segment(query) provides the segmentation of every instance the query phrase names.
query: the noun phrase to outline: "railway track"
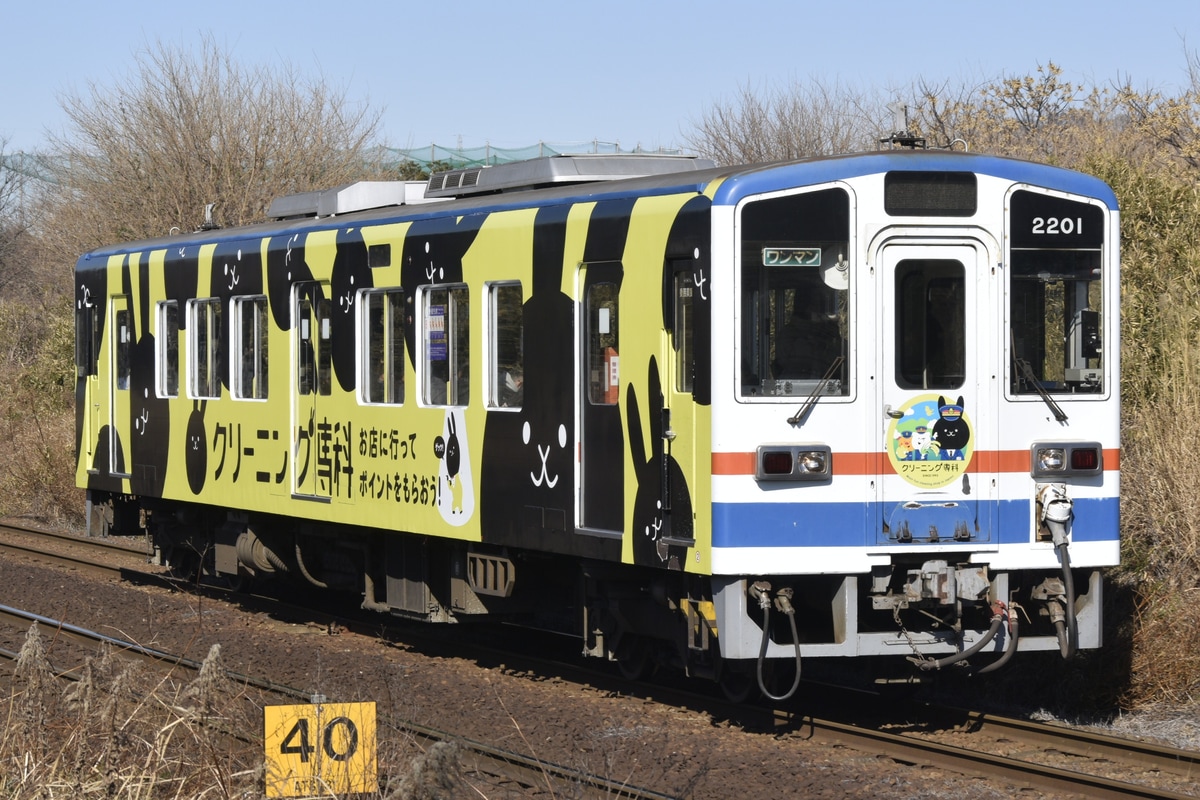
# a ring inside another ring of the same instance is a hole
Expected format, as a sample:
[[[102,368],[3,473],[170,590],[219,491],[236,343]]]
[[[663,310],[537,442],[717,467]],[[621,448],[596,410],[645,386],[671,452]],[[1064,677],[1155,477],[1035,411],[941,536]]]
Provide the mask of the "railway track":
[[[10,523],[0,524],[0,551],[18,554],[41,562],[84,571],[106,577],[121,577],[122,570],[133,569],[148,572],[147,566],[152,555],[147,545],[109,539],[81,537],[70,533],[44,530]]]
[[[650,688],[562,661],[544,661],[524,655],[497,652],[496,657],[514,663],[519,660],[521,669],[553,675],[582,684],[610,683],[619,693],[648,694],[665,705],[698,709],[714,718],[737,720],[740,724],[886,756],[902,763],[926,765],[1027,791],[1096,798],[1184,798],[1200,796],[1194,786],[1200,772],[1199,753],[1058,725],[967,710],[920,706],[898,707],[893,700],[855,702],[831,687],[807,692],[789,708],[775,709],[728,704],[712,697],[656,685]],[[544,785],[547,774],[558,769],[546,762],[456,737],[480,762],[479,770],[527,785]],[[608,797],[666,797],[609,783],[595,790]],[[342,618],[333,623],[377,637],[380,624]],[[146,555],[124,547],[119,555],[130,559],[118,572],[140,571],[134,561],[145,565]],[[428,742],[446,737],[436,730],[407,726],[404,734]],[[555,778],[578,785],[586,779],[571,769]],[[455,647],[442,636],[430,636],[436,647]],[[882,718],[877,712],[882,705],[893,707],[894,713]],[[73,568],[83,566],[75,556],[64,562]],[[24,553],[37,551],[36,544],[24,543]],[[62,540],[55,539],[45,549],[54,551]],[[411,626],[405,628],[404,637],[413,639]],[[65,543],[77,547],[77,536]],[[478,642],[469,649],[478,652]]]
[[[1200,797],[1200,752],[1051,723],[945,706],[909,703],[848,687],[810,684],[793,703],[783,708],[729,703],[710,695],[658,685],[642,687],[619,676],[599,676],[593,670],[568,663],[555,662],[538,668],[570,681],[608,683],[618,691],[649,695],[668,706],[699,708],[715,719],[729,719],[750,728],[824,742],[888,757],[900,763],[939,768],[966,776],[985,778],[992,785],[1009,785],[1020,791],[1091,798],[1154,798],[1178,800]],[[529,669],[532,662],[524,659],[522,669]]]
[[[1197,754],[1171,747],[1082,732],[1060,726],[971,713],[982,725],[974,735],[985,729],[996,731],[985,742],[975,741],[968,747],[952,745],[929,738],[893,733],[825,719],[813,719],[809,722],[814,736],[827,738],[855,748],[867,747],[900,761],[920,763],[982,777],[998,784],[1007,783],[1024,790],[1075,795],[1090,798],[1196,798]],[[989,744],[1002,740],[1009,753],[989,752]],[[1077,764],[1074,769],[1042,761],[1050,759]],[[1155,780],[1156,786],[1131,778]]]
[[[528,755],[465,738],[404,720],[390,719],[385,723],[395,735],[410,738],[426,747],[445,741],[452,741],[457,745],[464,769],[474,776],[530,788],[544,789],[557,797],[563,787],[572,787],[576,796],[586,798],[625,798],[629,800],[673,800],[669,795],[560,765]],[[0,626],[28,627],[35,622],[56,638],[65,638],[82,645],[107,645],[120,655],[140,659],[156,666],[179,667],[196,674],[204,667],[201,662],[9,606],[0,605]],[[266,679],[229,671],[226,676],[241,687],[252,687],[275,698],[304,703],[316,701],[309,693]],[[15,662],[20,655],[17,651],[0,648],[0,657]],[[59,677],[70,678],[78,674],[79,668],[72,666],[58,671]],[[247,741],[245,734],[229,733],[234,737]]]

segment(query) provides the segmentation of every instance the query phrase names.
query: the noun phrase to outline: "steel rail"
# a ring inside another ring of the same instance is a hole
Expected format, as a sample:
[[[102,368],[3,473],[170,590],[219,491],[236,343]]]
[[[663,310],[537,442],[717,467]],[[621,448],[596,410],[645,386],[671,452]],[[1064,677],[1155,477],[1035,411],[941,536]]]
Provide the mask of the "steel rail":
[[[626,798],[630,800],[672,800],[671,796],[586,772],[407,721],[399,720],[392,723],[399,731],[427,741],[454,741],[464,750],[479,759],[474,767],[477,771],[522,782],[530,787],[547,785],[547,781],[565,783],[581,789],[598,798]],[[118,653],[129,653],[171,666],[180,666],[198,673],[203,664],[192,659],[114,637],[31,612],[0,604],[0,618],[38,624],[53,632],[86,642],[107,644]],[[228,679],[274,694],[306,702],[314,702],[313,696],[309,693],[265,679],[226,670]],[[0,656],[16,661],[18,654],[0,648]],[[67,672],[61,672],[59,677],[71,677]]]
[[[110,537],[98,537],[82,536],[76,533],[46,529],[17,524],[11,521],[0,523],[0,532],[10,532],[45,539],[52,539],[71,543],[94,549],[100,549],[144,555],[148,557],[152,554],[148,544],[144,546],[138,546]]]
[[[882,753],[901,761],[925,763],[964,773],[983,774],[1020,786],[1078,794],[1099,798],[1183,798],[1196,797],[1126,781],[1111,779],[1029,761],[931,741],[908,734],[891,732],[777,709],[761,709],[776,728],[798,726],[814,737],[826,737],[845,745]],[[1194,770],[1200,772],[1200,755],[1189,751],[1060,726],[960,709],[945,709],[939,713],[956,716],[958,727],[975,732],[996,727],[1033,744],[1050,745],[1056,750],[1088,759],[1128,762],[1186,777]],[[503,773],[525,772],[527,776],[558,774],[577,785],[590,784],[610,797],[663,797],[631,787],[623,789],[621,783],[587,780],[582,773],[525,756],[431,730],[424,732],[406,722],[397,725],[425,739],[457,739],[465,749],[511,765]],[[309,694],[231,672],[230,677],[264,690],[309,702]],[[153,658],[198,670],[199,663],[154,650]],[[658,697],[679,696],[682,703],[697,702],[695,694],[656,687]],[[94,566],[84,560],[64,555],[60,560],[72,566]],[[113,639],[113,646],[123,650],[151,649]],[[60,626],[57,621],[41,618],[44,625],[70,633],[70,626]],[[19,546],[15,548],[50,558],[57,556],[35,548]],[[57,537],[85,545],[98,541],[69,536]],[[555,669],[577,671],[581,668],[553,661]],[[745,706],[730,706],[729,713],[754,713]],[[708,697],[701,702],[715,708],[723,704]],[[115,549],[137,553],[124,545]],[[352,621],[345,621],[346,627],[358,628]],[[119,573],[122,568],[100,568]]]
[[[967,710],[963,710],[964,719],[963,728],[973,731],[992,731],[1017,737],[1023,741],[1049,746],[1071,755],[1095,760],[1104,759],[1115,761],[1131,760],[1144,767],[1194,779],[1200,776],[1200,753],[1167,745],[1113,736],[1108,734],[1074,728],[1059,724],[1020,719]]]
[[[85,555],[68,553],[59,548],[46,545],[47,540],[68,545],[83,551],[102,551],[106,553],[116,553],[122,556],[128,555],[131,559],[140,558],[143,564],[149,553],[117,543],[19,527],[6,524],[0,526],[0,552],[10,552],[33,557],[39,560],[111,577],[120,577],[123,571],[131,567],[103,563]],[[22,536],[26,541],[18,541]]]
[[[1046,765],[1024,760],[919,739],[909,736],[868,729],[827,720],[809,719],[808,727],[845,745],[860,748],[868,742],[872,752],[881,752],[897,760],[928,764],[955,771],[986,775],[1022,788],[1039,791],[1052,791],[1115,800],[1119,798],[1152,798],[1160,800],[1195,800],[1196,796]]]

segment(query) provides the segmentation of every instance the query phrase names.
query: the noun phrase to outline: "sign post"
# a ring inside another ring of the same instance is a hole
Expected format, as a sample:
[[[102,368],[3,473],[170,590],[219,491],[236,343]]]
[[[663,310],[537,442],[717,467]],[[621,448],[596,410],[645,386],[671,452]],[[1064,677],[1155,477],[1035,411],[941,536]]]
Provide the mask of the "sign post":
[[[317,703],[306,705],[264,707],[265,793],[267,797],[293,797],[336,794],[373,793],[378,790],[376,726],[376,707],[374,702],[343,704]]]

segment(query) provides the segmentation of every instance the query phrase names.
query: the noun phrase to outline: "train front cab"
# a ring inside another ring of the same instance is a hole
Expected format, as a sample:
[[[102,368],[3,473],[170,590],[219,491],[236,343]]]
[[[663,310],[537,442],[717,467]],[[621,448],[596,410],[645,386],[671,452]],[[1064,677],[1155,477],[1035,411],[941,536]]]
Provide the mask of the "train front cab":
[[[898,655],[929,671],[956,664],[978,669],[1001,664],[1016,651],[1093,648],[1101,646],[1101,572],[1118,561],[1117,215],[1115,197],[1101,182],[1076,174],[997,159],[923,154],[918,158],[876,157],[888,168],[789,190],[787,170],[717,192],[713,229],[733,232],[725,244],[734,292],[714,294],[714,363],[736,364],[732,386],[713,376],[713,595],[722,659],[734,666],[770,659]]]

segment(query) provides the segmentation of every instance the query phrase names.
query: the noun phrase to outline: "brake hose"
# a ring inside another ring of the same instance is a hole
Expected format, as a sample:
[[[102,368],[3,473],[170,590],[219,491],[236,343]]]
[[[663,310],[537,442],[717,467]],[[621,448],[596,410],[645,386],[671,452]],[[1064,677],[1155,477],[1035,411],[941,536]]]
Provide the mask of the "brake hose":
[[[1014,603],[1009,609],[1007,613],[1009,625],[1008,640],[1005,650],[999,659],[977,670],[975,674],[984,674],[1000,669],[1008,662],[1016,651],[1019,632],[1019,616],[1017,612],[1021,608]]]
[[[993,607],[993,615],[990,627],[979,640],[969,648],[941,659],[926,659],[915,662],[920,669],[927,671],[938,669],[963,661],[978,653],[992,641],[998,633],[1006,616],[1002,603],[995,603]]]
[[[1062,563],[1064,591],[1066,602],[1066,616],[1065,621],[1055,622],[1056,634],[1059,640],[1061,656],[1065,659],[1071,659],[1076,653],[1078,634],[1078,622],[1076,618],[1075,603],[1075,596],[1067,541],[1056,545]]]
[[[780,612],[788,616],[795,650],[795,676],[791,686],[784,694],[776,696],[767,689],[763,674],[766,654],[769,642],[770,616],[772,603],[768,594],[771,586],[763,581],[752,585],[751,594],[757,598],[763,614],[762,637],[757,664],[756,676],[760,691],[769,701],[778,702],[789,699],[798,688],[801,678],[801,652],[795,617],[795,611],[790,601],[793,591],[787,587],[780,589],[775,596],[775,602]]]

